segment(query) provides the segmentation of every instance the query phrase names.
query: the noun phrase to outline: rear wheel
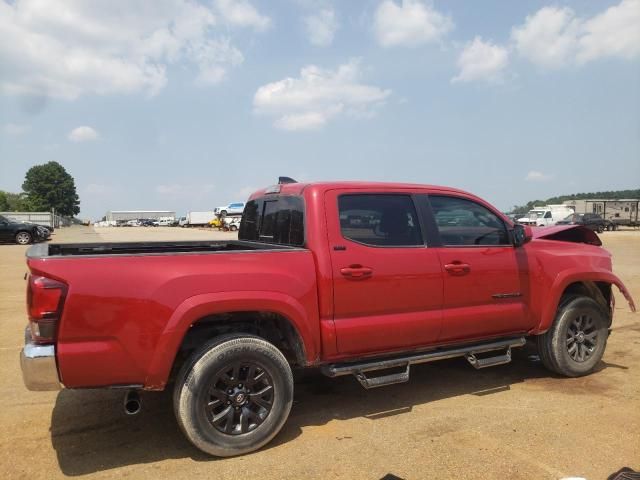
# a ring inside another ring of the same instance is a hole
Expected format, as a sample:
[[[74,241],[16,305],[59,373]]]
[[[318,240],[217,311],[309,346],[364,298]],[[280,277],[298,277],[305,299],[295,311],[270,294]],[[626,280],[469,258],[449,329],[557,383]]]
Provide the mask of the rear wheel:
[[[604,231],[604,226],[602,225],[598,225],[597,230],[598,233],[603,233]]]
[[[33,239],[31,234],[28,232],[24,231],[22,232],[18,232],[15,236],[15,242],[18,244],[22,245],[26,245],[31,243]]]
[[[222,210],[220,213],[220,217],[223,218],[225,218],[227,216],[227,212],[226,210]]]
[[[174,409],[179,425],[189,440],[200,450],[215,456],[232,456],[247,453],[258,449],[270,441],[280,430],[288,417],[293,398],[293,376],[287,360],[275,346],[259,337],[249,336],[226,336],[209,343],[192,355],[191,359],[185,363],[177,379],[174,391]]]
[[[556,373],[570,377],[577,377],[591,373],[604,354],[607,340],[609,323],[606,314],[598,303],[590,297],[573,295],[564,297],[560,303],[554,323],[546,333],[537,337],[538,347],[541,359],[546,368]]]

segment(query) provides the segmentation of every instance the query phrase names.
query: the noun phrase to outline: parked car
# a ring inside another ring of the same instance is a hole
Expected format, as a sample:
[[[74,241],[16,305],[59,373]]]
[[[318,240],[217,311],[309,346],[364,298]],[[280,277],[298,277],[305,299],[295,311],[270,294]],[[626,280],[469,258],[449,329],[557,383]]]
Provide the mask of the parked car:
[[[157,221],[157,225],[155,226],[172,226],[175,221],[173,218],[161,218]]]
[[[139,219],[138,222],[139,226],[150,227],[154,227],[159,225],[158,221],[154,219]]]
[[[327,377],[353,375],[365,389],[409,381],[411,365],[462,356],[475,369],[510,363],[512,348],[523,346],[528,338],[537,344],[542,364],[553,373],[574,378],[594,372],[603,356],[614,316],[612,286],[618,287],[634,311],[633,299],[612,269],[611,257],[593,231],[576,224],[535,229],[513,224],[494,207],[474,195],[455,189],[392,183],[340,182],[277,185],[253,193],[244,209],[238,240],[140,243],[40,244],[28,249],[28,324],[21,362],[25,385],[32,390],[126,386],[125,410],[132,414],[140,410],[138,390],[156,391],[172,385],[175,415],[182,431],[197,448],[216,456],[240,455],[258,449],[273,439],[287,420],[293,401],[293,367],[318,367]]]
[[[49,239],[51,236],[51,231],[48,227],[26,222],[16,222],[4,216],[0,215],[0,242],[9,242],[24,245]]]
[[[241,217],[225,217],[223,221],[223,229],[231,231],[238,231],[241,223]]]
[[[215,208],[214,213],[222,217],[234,215],[242,215],[243,211],[245,207],[245,202],[237,202],[235,203],[231,203],[225,206]]]
[[[615,229],[615,225],[611,221],[603,219],[600,215],[592,213],[587,213],[583,214],[573,213],[557,223],[559,225],[582,225],[594,231],[601,233],[607,230],[611,230]]]

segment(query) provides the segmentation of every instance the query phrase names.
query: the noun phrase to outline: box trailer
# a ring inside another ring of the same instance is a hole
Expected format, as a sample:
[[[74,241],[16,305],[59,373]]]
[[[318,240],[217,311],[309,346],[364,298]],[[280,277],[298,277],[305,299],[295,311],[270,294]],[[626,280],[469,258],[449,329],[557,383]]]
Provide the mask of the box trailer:
[[[574,213],[574,209],[566,205],[548,205],[544,206],[536,207],[529,211],[527,215],[517,219],[517,222],[525,225],[538,226],[547,226],[554,225],[568,216]]]
[[[185,219],[180,225],[184,227],[201,226],[208,226],[210,221],[215,217],[214,211],[194,211],[192,212],[188,212]]]

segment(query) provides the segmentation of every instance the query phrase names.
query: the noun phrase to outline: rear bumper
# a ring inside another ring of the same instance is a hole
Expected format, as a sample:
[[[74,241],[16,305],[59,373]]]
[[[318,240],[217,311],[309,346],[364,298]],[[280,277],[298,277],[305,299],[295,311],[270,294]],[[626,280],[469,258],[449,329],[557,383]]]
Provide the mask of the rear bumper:
[[[25,345],[20,354],[20,361],[23,379],[26,388],[33,391],[41,391],[58,390],[62,388],[58,374],[55,355],[55,345],[38,345],[32,342],[31,336],[28,327],[25,332]]]

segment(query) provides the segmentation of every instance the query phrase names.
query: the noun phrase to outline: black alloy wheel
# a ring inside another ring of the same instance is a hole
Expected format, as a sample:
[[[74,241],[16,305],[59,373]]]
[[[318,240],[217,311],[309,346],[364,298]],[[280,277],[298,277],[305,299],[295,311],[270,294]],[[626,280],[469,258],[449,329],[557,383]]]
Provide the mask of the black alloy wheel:
[[[574,361],[582,363],[588,360],[596,350],[598,339],[598,330],[592,317],[587,314],[578,316],[568,325],[566,337],[567,352]]]
[[[211,340],[195,351],[183,365],[176,379],[174,390],[174,409],[178,423],[185,435],[197,448],[211,455],[226,457],[244,454],[258,449],[268,443],[283,427],[292,406],[294,385],[291,367],[281,351],[274,345],[262,338],[248,334],[227,334]]]
[[[265,421],[273,408],[274,393],[273,380],[264,367],[255,363],[237,362],[222,368],[213,379],[204,406],[211,424],[220,432],[231,435],[240,435],[252,431]]]

